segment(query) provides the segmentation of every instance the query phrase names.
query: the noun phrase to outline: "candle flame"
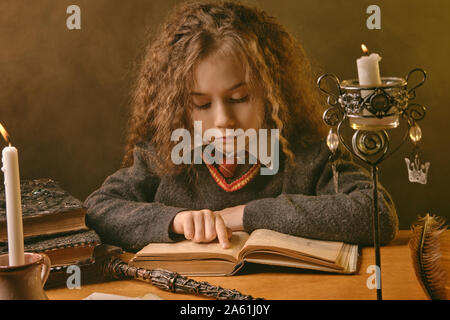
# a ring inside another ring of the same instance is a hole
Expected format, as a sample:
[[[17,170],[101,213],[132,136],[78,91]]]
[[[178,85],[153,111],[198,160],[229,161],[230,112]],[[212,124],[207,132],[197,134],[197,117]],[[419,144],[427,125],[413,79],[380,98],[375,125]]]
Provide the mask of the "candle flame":
[[[361,44],[361,48],[364,54],[368,55],[369,51],[367,47],[363,44]]]
[[[10,143],[10,139],[8,134],[6,130],[0,122],[0,132],[4,139],[9,145]]]

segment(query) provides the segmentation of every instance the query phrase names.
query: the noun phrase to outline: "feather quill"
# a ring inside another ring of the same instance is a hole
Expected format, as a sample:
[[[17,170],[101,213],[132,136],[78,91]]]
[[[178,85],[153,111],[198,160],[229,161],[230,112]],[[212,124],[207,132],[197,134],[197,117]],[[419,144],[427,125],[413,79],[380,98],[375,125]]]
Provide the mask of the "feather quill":
[[[412,232],[412,236],[409,242],[413,264],[417,278],[428,297],[433,300],[446,300],[446,283],[448,275],[441,262],[440,236],[447,228],[445,221],[442,217],[436,216],[431,216],[427,213],[425,217],[419,218],[417,222],[413,224],[411,228]]]

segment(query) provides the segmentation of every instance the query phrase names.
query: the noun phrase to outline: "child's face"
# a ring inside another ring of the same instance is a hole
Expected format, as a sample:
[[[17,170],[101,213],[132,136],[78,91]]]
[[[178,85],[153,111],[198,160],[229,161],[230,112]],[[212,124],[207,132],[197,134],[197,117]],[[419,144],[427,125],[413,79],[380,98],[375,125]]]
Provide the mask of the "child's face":
[[[253,129],[257,130],[261,127],[264,116],[264,112],[262,94],[255,92],[251,92],[245,80],[245,72],[242,66],[230,57],[219,56],[213,54],[203,60],[197,64],[194,73],[195,80],[193,92],[190,93],[193,101],[192,121],[202,121],[202,128],[204,132],[209,129],[217,129],[223,134],[224,138],[222,138],[223,147],[227,150],[227,145],[236,144],[236,138],[229,139],[225,138],[226,134],[226,129],[244,129],[242,130]]]

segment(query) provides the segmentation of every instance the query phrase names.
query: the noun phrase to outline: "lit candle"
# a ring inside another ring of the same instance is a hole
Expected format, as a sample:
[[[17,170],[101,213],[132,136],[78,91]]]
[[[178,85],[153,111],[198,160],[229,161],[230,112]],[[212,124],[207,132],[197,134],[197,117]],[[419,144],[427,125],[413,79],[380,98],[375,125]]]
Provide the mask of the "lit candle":
[[[377,87],[382,86],[379,68],[379,62],[382,58],[376,53],[371,53],[369,56],[369,52],[366,46],[362,43],[361,48],[365,55],[357,59],[357,65],[359,85]],[[399,123],[397,110],[393,107],[387,112],[392,115],[381,118],[375,117],[372,113],[365,109],[362,112],[362,117],[360,116],[350,117],[350,126],[355,129],[372,130],[382,130],[397,127]],[[361,97],[364,98],[371,94],[374,90],[361,90]]]
[[[365,55],[357,59],[357,65],[359,84],[366,86],[379,86],[382,84],[380,76],[379,66],[379,62],[382,58],[376,53],[372,53],[368,56],[368,50],[366,46],[362,43],[361,47]],[[363,98],[370,94],[373,91],[367,90],[362,90],[361,94]]]
[[[2,150],[2,160],[3,166],[1,170],[4,172],[5,195],[6,203],[7,226],[8,242],[9,266],[16,266],[25,264],[24,255],[24,242],[23,233],[22,212],[21,201],[20,180],[18,158],[18,152],[16,148],[11,145],[8,134],[2,125],[0,123],[0,131],[5,140],[9,145]]]

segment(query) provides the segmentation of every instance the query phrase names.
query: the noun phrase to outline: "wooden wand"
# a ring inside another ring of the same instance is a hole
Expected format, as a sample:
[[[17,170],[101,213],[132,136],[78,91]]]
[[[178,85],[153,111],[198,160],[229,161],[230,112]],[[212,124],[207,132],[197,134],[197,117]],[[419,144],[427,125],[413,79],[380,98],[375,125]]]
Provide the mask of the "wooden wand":
[[[207,282],[201,282],[182,276],[176,272],[174,272],[162,269],[148,269],[131,266],[125,262],[116,257],[115,257],[108,260],[107,259],[103,265],[104,275],[118,280],[131,279],[137,279],[149,282],[161,289],[175,293],[184,293],[202,295],[215,298],[221,300],[263,300],[260,298],[254,298],[249,295],[245,295],[236,290],[225,289],[219,286],[212,285]]]

